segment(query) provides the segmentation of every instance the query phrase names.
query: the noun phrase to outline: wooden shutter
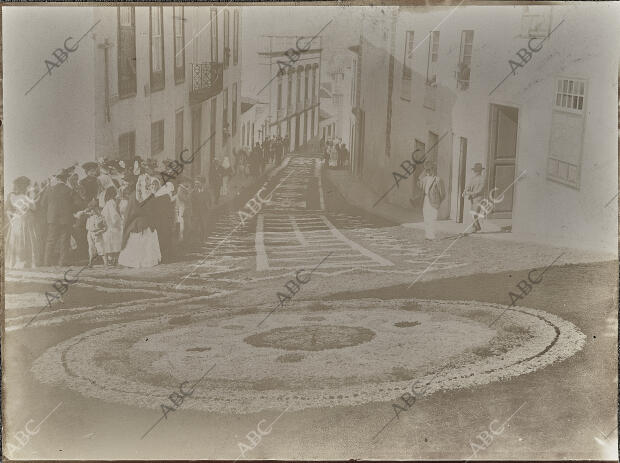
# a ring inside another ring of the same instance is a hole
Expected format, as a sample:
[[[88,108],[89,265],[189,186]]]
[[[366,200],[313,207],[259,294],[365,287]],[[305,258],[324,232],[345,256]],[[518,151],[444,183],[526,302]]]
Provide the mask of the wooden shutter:
[[[123,98],[135,95],[137,90],[136,71],[136,52],[135,11],[135,7],[117,7],[118,25],[118,54],[117,58],[118,64],[118,88],[119,98]]]

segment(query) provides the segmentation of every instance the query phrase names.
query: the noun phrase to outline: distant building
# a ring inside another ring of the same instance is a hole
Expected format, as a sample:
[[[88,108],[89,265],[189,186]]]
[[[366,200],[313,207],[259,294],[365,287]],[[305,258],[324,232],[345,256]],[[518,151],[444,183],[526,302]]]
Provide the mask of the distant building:
[[[402,172],[400,165],[418,148],[437,163],[438,173],[446,182],[447,196],[440,208],[440,217],[470,225],[469,202],[461,197],[475,163],[483,163],[488,195],[495,187],[496,197],[504,190],[504,198],[489,217],[521,239],[578,247],[614,250],[617,245],[617,218],[602,206],[617,192],[616,128],[614,123],[618,57],[613,50],[595,46],[617,36],[616,23],[602,6],[539,6],[438,8],[431,11],[412,7],[386,7],[384,15],[372,10],[365,15],[360,44],[350,48],[354,61],[353,99],[356,130],[353,143],[354,170],[379,196],[394,184],[393,172]],[[416,182],[423,169],[396,187],[384,200],[409,207],[409,198],[420,195]],[[521,62],[517,50],[540,49],[512,75],[509,60]],[[584,17],[597,28],[583,29]]]
[[[96,156],[130,160],[136,156],[159,159],[178,158],[184,148],[196,154],[188,173],[208,176],[214,159],[231,153],[240,143],[239,116],[240,110],[241,50],[241,8],[196,6],[152,7],[119,6],[115,8],[94,8],[95,20],[102,20],[96,31],[95,80]]]
[[[263,36],[259,55],[264,57],[272,79],[260,93],[259,98],[267,98],[269,102],[267,118],[268,135],[288,136],[290,143],[289,151],[295,151],[305,145],[313,138],[317,136],[319,128],[319,104],[318,91],[320,86],[321,62],[321,36],[317,37],[310,43],[308,37],[294,36]],[[291,49],[297,52],[299,56],[293,53],[285,54]]]
[[[241,128],[241,146],[247,149],[251,149],[256,143],[264,140],[264,133],[266,125],[267,107],[267,103],[258,101],[248,97],[242,97],[240,122]]]
[[[335,123],[335,131],[334,138],[345,145],[350,148],[353,135],[354,116],[352,113],[352,100],[351,96],[353,83],[353,57],[347,53],[338,53],[331,56],[326,65],[329,80],[323,84],[329,83],[329,90],[331,94],[331,104],[327,107],[324,106],[324,100],[321,98],[321,107],[326,109],[330,113],[334,115]]]

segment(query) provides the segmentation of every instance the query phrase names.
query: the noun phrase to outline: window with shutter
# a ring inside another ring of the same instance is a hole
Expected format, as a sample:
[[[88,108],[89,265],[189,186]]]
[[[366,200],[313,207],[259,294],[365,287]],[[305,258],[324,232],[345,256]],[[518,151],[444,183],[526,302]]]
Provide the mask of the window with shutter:
[[[233,49],[233,64],[236,65],[238,64],[238,53],[239,49],[240,31],[240,12],[237,8],[234,12],[234,16]]]
[[[185,39],[184,29],[185,24],[184,11],[184,7],[173,7],[173,12],[174,14],[173,21],[174,51],[175,49],[174,64],[175,83],[182,83],[185,79]]]
[[[472,30],[463,30],[461,34],[461,42],[457,72],[457,87],[463,90],[467,90],[469,87],[472,56],[474,31]]]
[[[135,18],[135,7],[117,7],[118,25],[118,48],[117,52],[118,70],[118,90],[119,98],[125,98],[135,96],[137,88],[136,69],[136,41]]]
[[[224,12],[224,35],[223,39],[224,55],[224,68],[227,68],[229,66],[230,56],[229,32],[230,26],[229,10],[225,8]]]
[[[401,98],[408,101],[411,100],[412,71],[413,55],[414,31],[405,31],[404,57],[402,66],[401,87]],[[352,101],[354,100],[353,93],[352,95]]]
[[[211,61],[216,63],[219,62],[218,55],[218,30],[217,11],[215,8],[211,8],[210,13],[210,21],[211,43]]]
[[[553,104],[550,146],[547,167],[547,178],[579,189],[580,179],[580,172],[583,142],[583,134],[585,123],[585,107],[587,92],[586,80],[567,78],[557,78],[555,87]]]
[[[151,126],[151,154],[154,155],[164,150],[164,120],[160,120],[152,123]]]
[[[119,134],[118,144],[119,142],[119,159],[127,160],[131,161],[135,156],[135,131]]]
[[[165,79],[164,75],[165,71],[164,62],[163,24],[163,7],[150,7],[150,58],[150,81],[151,92],[163,89],[165,84]]]
[[[427,65],[427,69],[426,84],[432,86],[436,86],[436,77],[438,57],[440,31],[432,31],[429,38],[429,51]]]

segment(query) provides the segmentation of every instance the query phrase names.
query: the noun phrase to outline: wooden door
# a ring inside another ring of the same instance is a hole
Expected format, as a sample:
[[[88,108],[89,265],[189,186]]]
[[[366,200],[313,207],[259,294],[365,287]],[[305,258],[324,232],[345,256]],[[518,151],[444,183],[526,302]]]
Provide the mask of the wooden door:
[[[491,108],[489,161],[487,169],[489,190],[497,188],[494,196],[499,196],[503,191],[504,197],[503,201],[496,203],[492,216],[499,218],[512,218],[514,184],[516,168],[516,150],[518,127],[518,108],[491,104]]]

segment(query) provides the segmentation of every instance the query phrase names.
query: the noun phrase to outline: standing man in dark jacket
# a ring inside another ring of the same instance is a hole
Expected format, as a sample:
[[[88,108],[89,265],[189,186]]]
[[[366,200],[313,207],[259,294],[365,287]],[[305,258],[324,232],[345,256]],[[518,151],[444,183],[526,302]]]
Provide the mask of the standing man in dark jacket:
[[[69,264],[68,260],[70,244],[70,239],[74,217],[73,213],[79,209],[79,203],[76,192],[64,183],[68,180],[69,174],[66,170],[56,176],[58,183],[48,189],[43,200],[43,207],[46,212],[47,226],[47,235],[45,247],[45,252],[44,265],[49,266],[56,265],[65,266]],[[59,255],[59,261],[57,258],[57,252]]]

